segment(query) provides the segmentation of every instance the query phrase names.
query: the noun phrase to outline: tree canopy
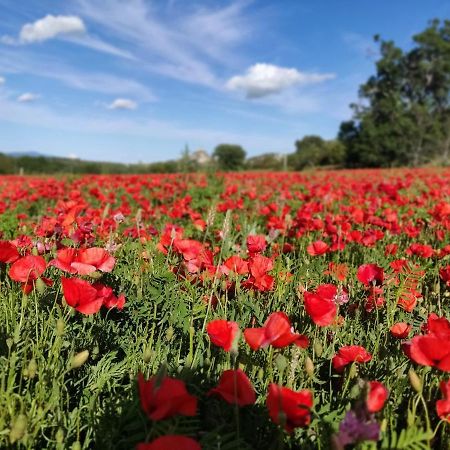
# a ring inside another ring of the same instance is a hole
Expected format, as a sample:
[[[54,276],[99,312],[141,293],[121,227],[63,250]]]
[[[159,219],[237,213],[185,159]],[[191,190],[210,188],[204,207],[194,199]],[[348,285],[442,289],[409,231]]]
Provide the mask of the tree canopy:
[[[376,73],[367,80],[359,89],[359,103],[351,105],[354,112],[353,120],[341,123],[338,139],[346,146],[346,165],[351,167],[417,165],[437,159],[448,163],[450,148],[450,20],[441,22],[435,18],[423,32],[413,36],[414,47],[405,52],[390,41],[383,41],[377,35],[374,40],[380,45],[380,57],[376,64]]]
[[[216,159],[218,166],[219,170],[229,171],[233,171],[241,169],[244,165],[246,154],[245,150],[239,145],[231,144],[221,144],[216,146],[213,153],[213,157]]]

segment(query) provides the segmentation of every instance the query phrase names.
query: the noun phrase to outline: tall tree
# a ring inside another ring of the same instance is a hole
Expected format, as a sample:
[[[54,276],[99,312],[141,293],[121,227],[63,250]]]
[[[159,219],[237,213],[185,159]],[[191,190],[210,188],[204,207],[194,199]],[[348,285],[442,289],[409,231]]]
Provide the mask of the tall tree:
[[[376,71],[359,90],[360,101],[352,106],[354,117],[352,121],[341,123],[338,139],[346,145],[348,166],[383,166],[418,165],[433,159],[440,155],[448,159],[450,150],[450,132],[449,128],[450,114],[450,21],[433,20],[427,29],[413,37],[414,47],[406,52],[399,48],[391,41],[383,41],[377,35],[374,40],[380,44],[380,58],[376,63]]]

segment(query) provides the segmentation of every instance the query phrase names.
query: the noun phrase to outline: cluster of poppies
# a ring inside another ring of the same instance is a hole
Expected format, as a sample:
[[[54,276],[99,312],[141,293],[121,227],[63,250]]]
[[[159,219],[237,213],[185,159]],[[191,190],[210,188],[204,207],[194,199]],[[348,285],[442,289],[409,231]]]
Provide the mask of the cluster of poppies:
[[[85,248],[63,248],[57,251],[57,257],[48,263],[43,256],[31,254],[21,255],[19,251],[18,243],[13,241],[0,241],[0,262],[11,265],[8,272],[10,279],[20,283],[25,294],[30,294],[34,288],[42,290],[45,285],[49,286],[53,285],[53,280],[43,276],[48,267],[53,266],[65,272],[85,276],[92,275],[97,272],[110,272],[114,268],[115,260],[106,250],[97,247]],[[122,309],[125,303],[125,296],[122,294],[117,297],[114,293],[112,288],[99,282],[91,283],[83,279],[74,277],[70,278],[61,277],[62,286],[64,297],[68,305],[84,315],[95,314],[103,306],[109,309],[114,308]],[[28,248],[23,251],[28,252]]]

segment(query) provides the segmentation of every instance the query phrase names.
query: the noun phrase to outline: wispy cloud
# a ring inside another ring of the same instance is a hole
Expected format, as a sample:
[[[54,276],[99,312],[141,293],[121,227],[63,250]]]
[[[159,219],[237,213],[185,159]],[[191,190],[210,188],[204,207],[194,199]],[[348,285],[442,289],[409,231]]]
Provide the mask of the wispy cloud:
[[[46,78],[56,80],[71,88],[105,94],[118,95],[123,94],[137,97],[141,101],[145,102],[157,100],[152,91],[146,86],[132,79],[125,78],[111,74],[99,72],[83,72],[72,67],[63,64],[54,58],[48,57],[42,55],[37,57],[32,54],[21,52],[21,53],[0,47],[0,70],[7,73],[24,73]]]
[[[5,84],[6,80],[4,77],[0,76],[0,85],[1,85]]]
[[[111,34],[124,45],[132,47],[134,56],[143,62],[142,67],[149,71],[187,82],[220,88],[222,83],[216,75],[213,63],[229,64],[232,58],[232,49],[242,41],[251,29],[251,25],[243,13],[248,2],[239,1],[222,8],[203,8],[192,11],[180,10],[176,16],[171,15],[167,17],[164,10],[157,7],[157,3],[149,5],[142,0],[131,0],[124,2],[117,0],[101,0],[94,2],[83,0],[78,0],[79,14],[93,22]]]
[[[41,97],[37,94],[29,92],[21,94],[17,97],[17,101],[21,103],[27,103],[35,101]]]
[[[295,85],[302,85],[315,84],[335,78],[335,74],[327,73],[323,74],[302,72],[294,68],[289,68],[281,67],[269,64],[259,63],[248,68],[245,74],[232,77],[226,84],[226,87],[231,90],[241,90],[245,92],[247,98],[251,99],[264,97],[273,94],[277,94]]]

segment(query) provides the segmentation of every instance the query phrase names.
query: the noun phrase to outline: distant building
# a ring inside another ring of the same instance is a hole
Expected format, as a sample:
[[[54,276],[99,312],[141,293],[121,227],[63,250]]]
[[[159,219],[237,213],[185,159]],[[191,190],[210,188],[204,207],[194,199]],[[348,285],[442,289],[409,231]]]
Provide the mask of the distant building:
[[[189,157],[190,160],[195,162],[200,165],[206,165],[211,161],[211,157],[209,155],[206,151],[202,149],[198,149],[190,154]]]

